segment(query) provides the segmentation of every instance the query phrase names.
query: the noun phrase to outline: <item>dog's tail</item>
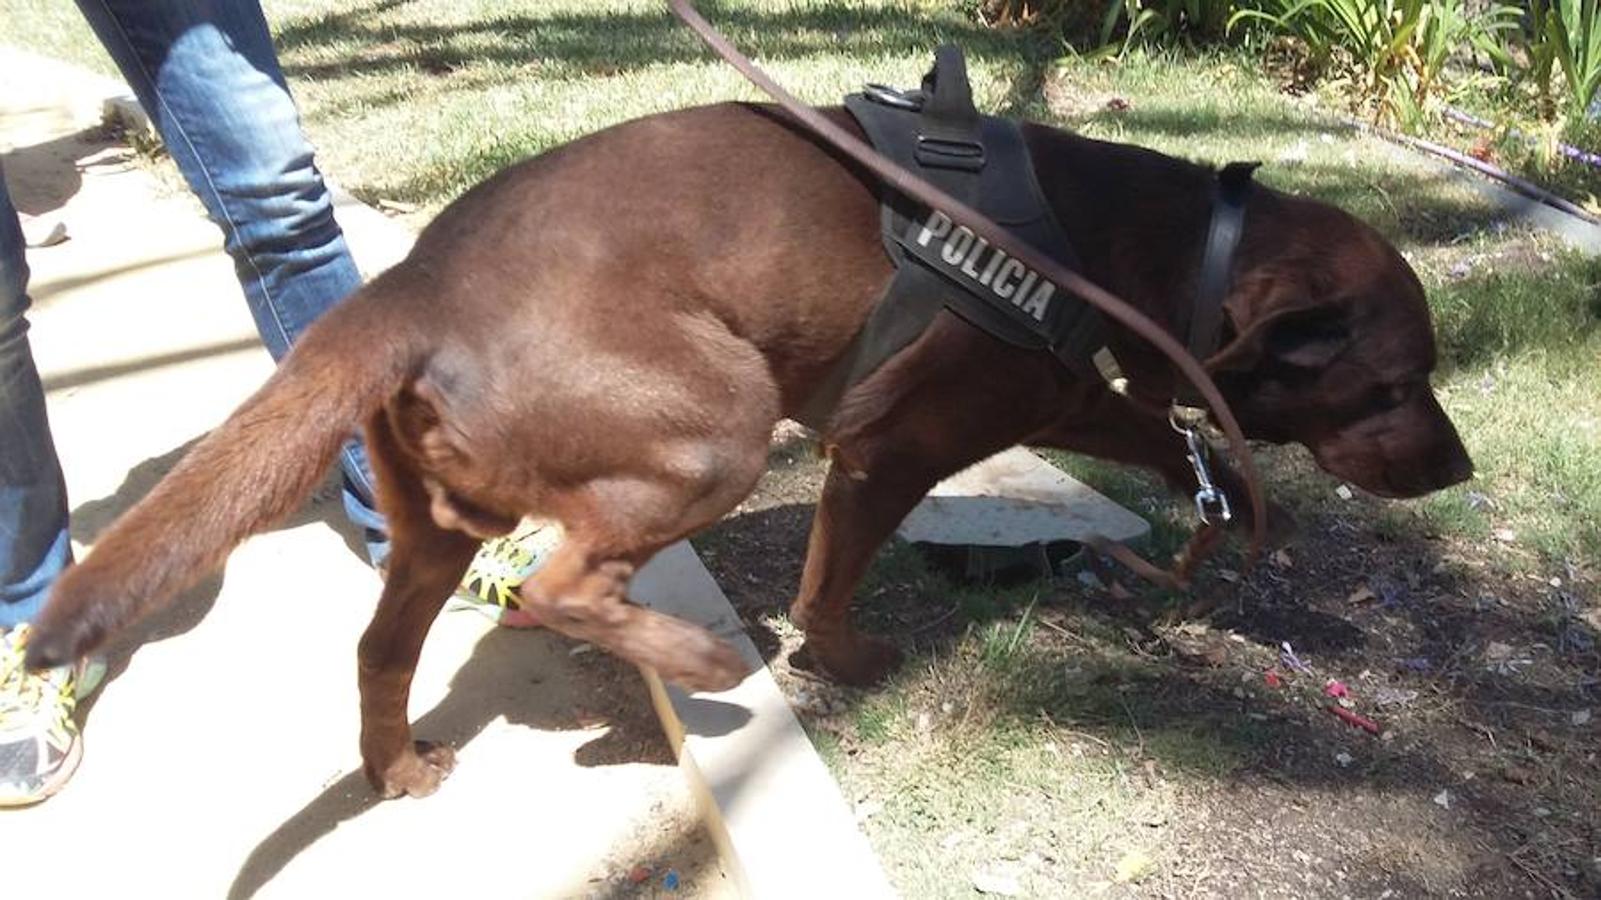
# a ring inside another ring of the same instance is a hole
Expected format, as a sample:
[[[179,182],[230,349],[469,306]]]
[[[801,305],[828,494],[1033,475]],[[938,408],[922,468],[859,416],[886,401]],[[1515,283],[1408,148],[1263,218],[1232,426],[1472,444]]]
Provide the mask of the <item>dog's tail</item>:
[[[317,484],[347,440],[421,362],[426,339],[407,313],[416,305],[393,269],[324,315],[307,330],[274,375],[218,428],[202,439],[154,489],[106,531],[86,559],[64,572],[29,637],[26,663],[34,668],[68,663],[95,648],[117,629],[162,606],[217,567],[232,548],[249,535],[268,528],[294,511]]]

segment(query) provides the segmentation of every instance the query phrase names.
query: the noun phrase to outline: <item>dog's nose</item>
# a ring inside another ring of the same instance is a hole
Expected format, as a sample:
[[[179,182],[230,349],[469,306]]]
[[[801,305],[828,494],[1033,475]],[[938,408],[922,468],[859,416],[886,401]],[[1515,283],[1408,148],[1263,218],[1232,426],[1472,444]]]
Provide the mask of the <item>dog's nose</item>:
[[[1455,484],[1463,482],[1471,478],[1474,473],[1474,467],[1471,458],[1463,451],[1457,456],[1448,472],[1449,484]]]
[[[1474,468],[1471,458],[1458,439],[1452,434],[1452,439],[1441,448],[1434,469],[1438,481],[1436,488],[1445,488],[1465,481],[1472,477]]]

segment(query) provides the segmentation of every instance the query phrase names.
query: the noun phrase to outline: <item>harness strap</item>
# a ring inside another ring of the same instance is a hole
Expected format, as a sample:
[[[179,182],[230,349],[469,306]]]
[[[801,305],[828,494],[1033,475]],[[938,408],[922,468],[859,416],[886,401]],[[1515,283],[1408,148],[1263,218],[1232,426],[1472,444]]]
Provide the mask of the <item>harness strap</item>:
[[[882,241],[895,269],[861,331],[805,402],[797,417],[803,423],[822,430],[843,394],[924,332],[944,309],[992,337],[1026,350],[1047,351],[1080,375],[1093,375],[1092,355],[1105,341],[1101,312],[953,218],[943,208],[926,206],[897,191],[886,191],[881,197]],[[1043,194],[1020,126],[1012,120],[980,115],[974,106],[962,51],[954,45],[943,45],[919,89],[905,91],[874,84],[845,98],[846,107],[878,152],[916,171],[959,201],[976,207],[1008,227],[1034,248],[1076,271],[1081,263]]]

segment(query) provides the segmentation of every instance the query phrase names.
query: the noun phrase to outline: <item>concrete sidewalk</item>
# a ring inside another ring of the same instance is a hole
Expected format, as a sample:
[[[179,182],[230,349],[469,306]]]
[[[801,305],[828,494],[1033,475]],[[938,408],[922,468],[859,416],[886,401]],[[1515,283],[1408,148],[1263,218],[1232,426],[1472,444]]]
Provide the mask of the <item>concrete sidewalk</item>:
[[[359,554],[330,486],[284,527],[251,540],[232,556],[225,569],[112,653],[113,676],[87,712],[85,762],[63,794],[33,809],[0,813],[0,884],[6,897],[318,897],[349,886],[377,898],[647,896],[665,893],[661,876],[670,866],[681,879],[677,897],[731,894],[636,670],[550,634],[499,631],[469,611],[442,615],[425,650],[411,701],[419,736],[451,742],[460,751],[458,772],[432,799],[378,803],[359,775],[354,650],[380,586]],[[77,541],[83,546],[167,471],[190,443],[221,420],[270,373],[216,230],[193,201],[134,165],[128,149],[108,141],[98,123],[104,84],[84,83],[67,70],[44,74],[35,58],[0,51],[0,149],[13,196],[21,211],[64,219],[71,237],[64,245],[31,250],[33,346],[48,390],[53,430],[66,472]],[[405,246],[380,215],[359,208],[340,212],[363,268],[380,268]],[[626,874],[638,865],[655,868],[654,878],[634,885]]]

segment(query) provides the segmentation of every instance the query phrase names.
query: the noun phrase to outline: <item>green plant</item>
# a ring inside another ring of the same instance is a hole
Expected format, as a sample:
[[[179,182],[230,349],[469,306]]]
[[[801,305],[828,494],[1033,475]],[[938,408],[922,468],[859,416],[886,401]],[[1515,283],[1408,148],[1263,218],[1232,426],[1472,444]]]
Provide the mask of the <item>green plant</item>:
[[[1556,67],[1561,69],[1567,89],[1566,113],[1570,119],[1582,121],[1601,89],[1601,18],[1597,18],[1597,0],[1581,0],[1553,4],[1550,0],[1529,0],[1531,26],[1525,42],[1529,57],[1528,77],[1532,78],[1541,99],[1543,116],[1550,119],[1554,112],[1550,89],[1551,74]]]
[[[1182,37],[1215,38],[1225,33],[1235,6],[1234,0],[1111,0],[1102,22],[1099,54],[1120,56],[1140,40],[1173,42]],[[1121,43],[1113,40],[1119,22],[1127,21],[1127,27]]]
[[[1254,20],[1304,40],[1319,65],[1341,73],[1341,78],[1350,82],[1359,101],[1379,123],[1416,124],[1434,99],[1449,96],[1452,88],[1444,76],[1452,55],[1468,49],[1500,62],[1507,58],[1500,33],[1516,27],[1517,8],[1492,1],[1484,11],[1470,14],[1463,0],[1265,0],[1263,9],[1242,9],[1229,18],[1229,28]]]

